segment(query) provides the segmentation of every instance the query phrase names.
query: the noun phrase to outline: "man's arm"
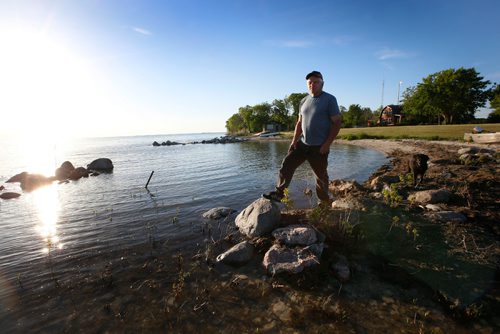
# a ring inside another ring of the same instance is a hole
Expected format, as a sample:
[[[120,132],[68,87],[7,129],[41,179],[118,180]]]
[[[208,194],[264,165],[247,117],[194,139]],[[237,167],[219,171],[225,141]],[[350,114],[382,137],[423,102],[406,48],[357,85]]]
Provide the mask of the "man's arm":
[[[323,154],[327,154],[329,151],[331,145],[334,140],[338,134],[340,130],[341,126],[341,115],[339,114],[337,115],[331,116],[331,120],[332,124],[329,134],[326,141],[323,143],[320,149],[320,153]]]
[[[302,134],[302,126],[301,124],[302,122],[300,114],[297,122],[295,126],[294,135],[292,141],[290,145],[289,151],[296,148],[297,143],[299,140]]]

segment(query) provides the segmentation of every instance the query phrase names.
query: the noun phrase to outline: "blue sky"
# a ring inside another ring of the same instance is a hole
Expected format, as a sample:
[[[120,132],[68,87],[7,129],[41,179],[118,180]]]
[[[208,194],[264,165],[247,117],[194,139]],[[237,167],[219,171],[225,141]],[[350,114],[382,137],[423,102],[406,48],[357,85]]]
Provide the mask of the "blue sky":
[[[10,1],[2,0],[0,4],[0,42],[6,53],[0,56],[0,69],[4,74],[0,80],[0,88],[8,99],[0,99],[0,108],[5,121],[4,134],[41,129],[66,135],[101,136],[224,131],[226,120],[242,106],[266,102],[297,92],[306,92],[304,75],[312,70],[321,70],[325,79],[325,90],[335,95],[341,105],[359,104],[373,109],[396,102],[399,86],[401,92],[433,73],[450,68],[473,67],[487,80],[500,83],[500,30],[497,23],[500,10],[500,0],[313,1],[193,1],[104,1]],[[486,116],[484,111],[475,116]]]

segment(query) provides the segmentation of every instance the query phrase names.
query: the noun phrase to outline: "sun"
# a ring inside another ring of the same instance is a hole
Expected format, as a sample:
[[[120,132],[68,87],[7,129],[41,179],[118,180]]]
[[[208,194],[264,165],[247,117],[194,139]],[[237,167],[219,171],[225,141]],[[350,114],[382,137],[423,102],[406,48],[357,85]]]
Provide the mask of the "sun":
[[[35,140],[42,138],[49,140],[71,136],[75,131],[79,117],[83,117],[90,107],[89,101],[95,101],[95,86],[91,71],[85,62],[60,43],[50,39],[45,33],[26,30],[0,27],[0,44],[2,51],[0,55],[0,90],[1,94],[0,105],[5,130],[13,135]]]

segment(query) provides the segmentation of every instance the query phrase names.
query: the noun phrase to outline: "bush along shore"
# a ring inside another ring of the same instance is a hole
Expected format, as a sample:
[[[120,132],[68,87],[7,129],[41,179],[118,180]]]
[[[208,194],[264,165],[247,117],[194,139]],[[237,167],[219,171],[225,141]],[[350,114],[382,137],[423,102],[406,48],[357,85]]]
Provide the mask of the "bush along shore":
[[[160,143],[158,141],[154,141],[152,145],[156,147],[163,146],[183,145],[192,144],[221,144],[238,143],[246,141],[248,139],[229,136],[220,136],[222,137],[217,137],[212,139],[199,141],[195,141],[186,143],[177,142],[168,140]]]

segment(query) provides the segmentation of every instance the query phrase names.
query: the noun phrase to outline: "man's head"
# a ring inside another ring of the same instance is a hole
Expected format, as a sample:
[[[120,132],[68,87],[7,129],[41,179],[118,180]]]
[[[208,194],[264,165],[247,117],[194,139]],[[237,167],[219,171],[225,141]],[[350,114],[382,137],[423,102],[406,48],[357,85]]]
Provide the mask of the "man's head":
[[[307,85],[309,92],[312,96],[319,96],[322,92],[324,81],[323,82],[323,77],[321,73],[317,71],[313,71],[306,75]]]

